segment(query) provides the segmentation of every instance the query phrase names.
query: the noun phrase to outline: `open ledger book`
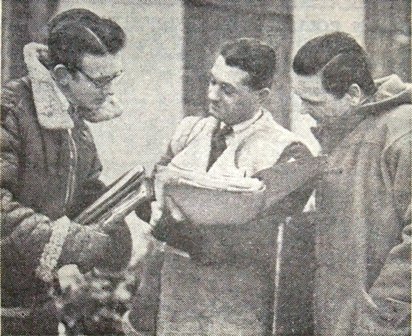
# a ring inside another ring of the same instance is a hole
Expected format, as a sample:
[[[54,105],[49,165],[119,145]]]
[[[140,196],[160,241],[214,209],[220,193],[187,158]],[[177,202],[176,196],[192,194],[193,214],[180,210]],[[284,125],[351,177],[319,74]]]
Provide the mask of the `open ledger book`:
[[[81,224],[86,225],[93,223],[98,223],[104,226],[123,219],[139,205],[146,201],[154,199],[154,194],[152,184],[145,176],[145,169],[141,166],[136,166],[107,187],[107,191],[91,205],[84,210],[75,220],[77,222]]]

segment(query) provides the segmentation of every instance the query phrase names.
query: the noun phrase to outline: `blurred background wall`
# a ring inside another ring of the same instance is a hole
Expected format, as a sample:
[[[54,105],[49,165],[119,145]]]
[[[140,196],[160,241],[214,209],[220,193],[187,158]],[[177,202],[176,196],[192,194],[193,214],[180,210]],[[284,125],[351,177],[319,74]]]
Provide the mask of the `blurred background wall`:
[[[2,83],[25,74],[22,56],[22,47],[29,41],[44,42],[46,37],[45,23],[55,14],[69,8],[84,7],[117,21],[127,31],[128,41],[124,54],[126,75],[119,85],[118,94],[125,107],[125,114],[119,119],[92,126],[96,142],[105,167],[104,180],[110,181],[127,169],[137,164],[143,164],[150,171],[165,147],[178,121],[185,115],[201,115],[207,112],[206,95],[207,91],[208,73],[220,45],[225,41],[243,36],[260,38],[277,49],[278,62],[273,91],[267,104],[277,121],[302,135],[315,153],[320,149],[308,130],[314,122],[308,116],[299,116],[299,102],[291,93],[290,65],[293,55],[304,42],[316,35],[336,30],[343,30],[353,34],[365,47],[371,56],[376,78],[395,72],[405,80],[410,80],[411,68],[410,14],[410,0],[296,0],[292,1],[284,0],[122,0],[110,1],[86,0],[2,0]]]

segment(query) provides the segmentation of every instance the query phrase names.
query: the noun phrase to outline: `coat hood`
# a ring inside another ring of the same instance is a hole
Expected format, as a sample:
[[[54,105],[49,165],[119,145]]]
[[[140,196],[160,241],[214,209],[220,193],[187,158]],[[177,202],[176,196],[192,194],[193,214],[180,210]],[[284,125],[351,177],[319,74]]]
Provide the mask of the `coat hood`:
[[[408,83],[404,83],[397,75],[391,75],[377,80],[376,79],[375,83],[377,87],[377,92],[366,102],[358,109],[359,112],[367,114],[373,113],[377,113],[381,111],[390,109],[403,104],[412,104],[412,84]]]
[[[28,70],[28,74],[32,85],[33,97],[38,119],[41,126],[47,129],[68,129],[74,126],[73,120],[69,113],[69,108],[70,104],[64,95],[57,86],[49,71],[41,61],[47,59],[48,50],[47,46],[35,42],[27,44],[24,48],[24,60]],[[112,119],[121,115],[123,110],[115,96],[109,95],[100,108],[93,110],[85,109],[81,107],[72,107],[78,111],[78,116],[91,122],[98,122]]]

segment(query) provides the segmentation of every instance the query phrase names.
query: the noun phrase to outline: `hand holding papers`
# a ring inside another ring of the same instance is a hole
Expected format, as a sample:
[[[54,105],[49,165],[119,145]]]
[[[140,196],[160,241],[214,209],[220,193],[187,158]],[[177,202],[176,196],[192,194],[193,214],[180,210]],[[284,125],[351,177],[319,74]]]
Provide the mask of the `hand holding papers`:
[[[75,221],[81,224],[86,225],[93,223],[97,223],[104,230],[109,229],[118,222],[122,220],[140,204],[148,199],[152,199],[154,195],[152,185],[145,177],[145,172],[143,167],[137,166],[126,173],[108,187],[106,192],[97,200],[80,214]]]

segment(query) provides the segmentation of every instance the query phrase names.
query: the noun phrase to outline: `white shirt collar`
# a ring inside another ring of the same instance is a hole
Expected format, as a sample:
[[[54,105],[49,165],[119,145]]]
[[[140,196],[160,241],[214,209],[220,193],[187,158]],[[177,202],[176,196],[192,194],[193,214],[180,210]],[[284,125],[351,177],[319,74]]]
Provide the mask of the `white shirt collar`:
[[[246,129],[250,126],[256,121],[263,115],[263,113],[262,109],[259,109],[252,118],[234,125],[232,125],[233,133],[235,134],[240,132]],[[221,128],[223,128],[225,124],[223,121],[221,124]]]

